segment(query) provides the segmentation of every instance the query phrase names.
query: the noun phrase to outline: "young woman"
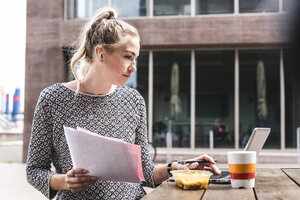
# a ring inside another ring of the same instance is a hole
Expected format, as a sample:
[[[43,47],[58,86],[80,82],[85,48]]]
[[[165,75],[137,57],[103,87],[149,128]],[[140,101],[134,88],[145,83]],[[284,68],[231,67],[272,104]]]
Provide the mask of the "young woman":
[[[134,89],[124,86],[132,73],[136,71],[135,61],[139,55],[140,45],[138,32],[134,27],[116,18],[116,12],[112,9],[105,9],[100,12],[85,26],[79,47],[71,60],[72,71],[76,80],[66,83],[55,84],[42,91],[37,104],[34,116],[26,170],[28,182],[50,199],[57,195],[57,199],[138,199],[146,195],[141,184],[104,181],[93,176],[86,176],[87,169],[73,169],[72,163],[64,132],[63,126],[75,128],[78,126],[102,135],[121,139],[127,142],[141,145],[143,171],[146,182],[146,186],[153,187],[168,178],[170,170],[182,169],[182,165],[171,163],[154,167],[150,159],[147,139],[146,116],[146,107],[143,97]],[[201,165],[194,163],[188,167],[192,169],[208,169],[220,173],[213,160],[205,154],[196,158],[210,160],[209,164]],[[78,65],[82,70],[83,78],[78,78],[76,71]],[[54,172],[51,167],[52,163],[56,171]],[[121,170],[127,166],[119,166]]]

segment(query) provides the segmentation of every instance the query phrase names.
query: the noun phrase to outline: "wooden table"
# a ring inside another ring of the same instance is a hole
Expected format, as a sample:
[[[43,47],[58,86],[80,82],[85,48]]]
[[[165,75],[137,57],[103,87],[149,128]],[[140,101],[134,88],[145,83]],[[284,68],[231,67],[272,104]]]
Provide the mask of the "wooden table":
[[[255,188],[251,189],[233,189],[230,184],[210,184],[206,190],[184,190],[176,186],[175,182],[165,181],[158,187],[153,191],[141,199],[144,200],[156,200],[160,199],[167,200],[185,200],[183,199],[192,200],[215,200],[219,199],[226,200],[226,199],[231,200],[257,200],[255,199],[263,200],[288,199],[295,200],[300,199],[300,168],[283,168],[281,169],[256,169],[256,173]]]

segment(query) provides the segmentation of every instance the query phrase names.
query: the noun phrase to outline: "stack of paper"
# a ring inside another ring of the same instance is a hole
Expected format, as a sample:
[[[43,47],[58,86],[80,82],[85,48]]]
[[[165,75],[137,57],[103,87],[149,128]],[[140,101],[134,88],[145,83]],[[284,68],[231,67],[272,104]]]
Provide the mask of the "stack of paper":
[[[127,143],[122,140],[108,137],[105,137],[78,127],[77,130],[68,127],[64,127],[64,130],[69,148],[74,168],[82,168],[88,170],[90,175],[97,176],[100,180],[139,183],[145,181],[142,168],[141,155],[141,146]]]

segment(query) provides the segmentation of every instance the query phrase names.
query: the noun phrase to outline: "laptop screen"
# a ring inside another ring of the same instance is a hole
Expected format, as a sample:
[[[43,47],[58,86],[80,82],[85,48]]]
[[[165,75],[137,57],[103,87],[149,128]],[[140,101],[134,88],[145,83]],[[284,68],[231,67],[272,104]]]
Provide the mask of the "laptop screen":
[[[271,130],[270,128],[255,128],[252,133],[244,150],[247,151],[257,151],[257,156],[263,147],[265,142],[268,137],[269,134]]]

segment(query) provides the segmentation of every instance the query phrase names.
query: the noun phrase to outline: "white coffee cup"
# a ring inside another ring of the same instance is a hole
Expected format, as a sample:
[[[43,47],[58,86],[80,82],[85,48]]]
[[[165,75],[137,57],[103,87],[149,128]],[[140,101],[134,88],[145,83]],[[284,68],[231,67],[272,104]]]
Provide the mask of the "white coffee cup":
[[[229,168],[231,180],[231,184],[233,188],[254,188],[255,184],[256,159],[256,151],[230,151],[232,152],[227,152]]]

